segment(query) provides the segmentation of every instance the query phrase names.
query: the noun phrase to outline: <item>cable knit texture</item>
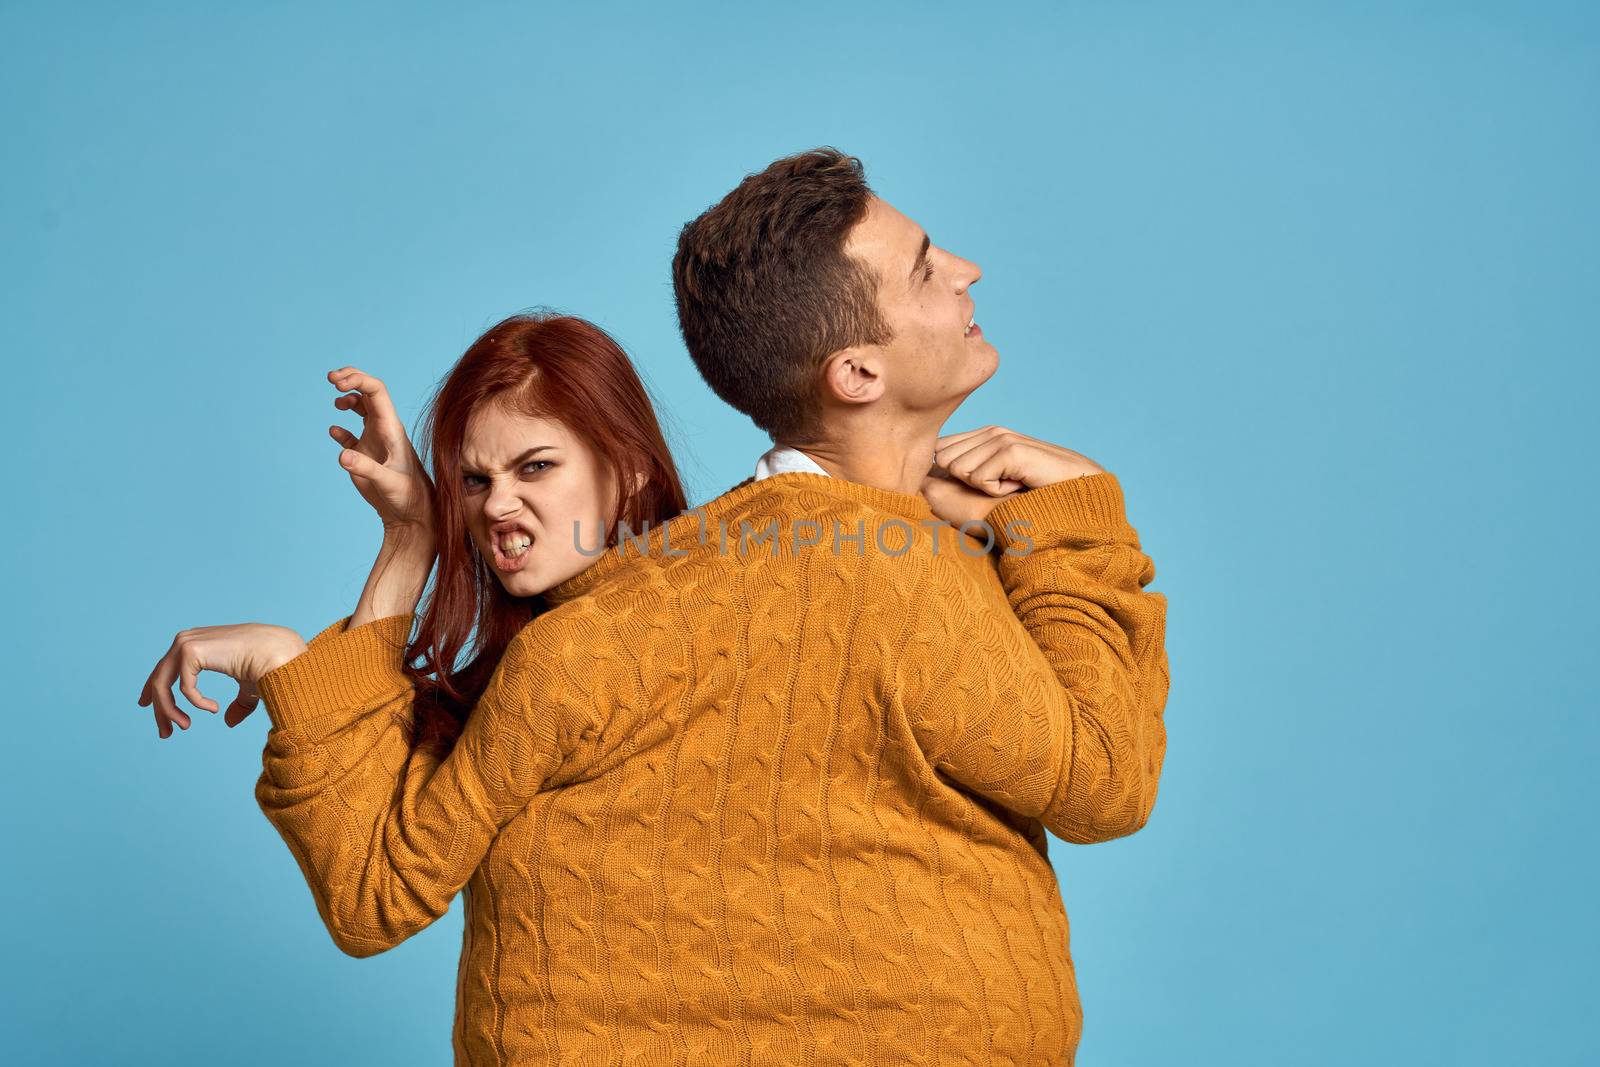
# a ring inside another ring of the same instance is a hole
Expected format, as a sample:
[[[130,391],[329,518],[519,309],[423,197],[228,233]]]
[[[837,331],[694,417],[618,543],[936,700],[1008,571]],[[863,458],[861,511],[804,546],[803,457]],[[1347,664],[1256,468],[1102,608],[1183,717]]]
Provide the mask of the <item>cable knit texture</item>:
[[[553,606],[516,635],[448,757],[411,747],[412,687],[400,668],[411,617],[398,614],[348,631],[342,618],[258,682],[271,722],[256,797],[300,864],[327,929],[344,952],[363,957],[393,947],[437,919],[464,886],[466,908],[453,1045],[457,1064],[1071,1064],[1082,1020],[1062,898],[1047,853],[1045,828],[1072,843],[1110,840],[1139,830],[1153,810],[1165,746],[1165,603],[1109,472],[1015,494],[992,511],[993,547],[937,522],[923,498],[799,471],[751,481],[610,551],[547,596]]]

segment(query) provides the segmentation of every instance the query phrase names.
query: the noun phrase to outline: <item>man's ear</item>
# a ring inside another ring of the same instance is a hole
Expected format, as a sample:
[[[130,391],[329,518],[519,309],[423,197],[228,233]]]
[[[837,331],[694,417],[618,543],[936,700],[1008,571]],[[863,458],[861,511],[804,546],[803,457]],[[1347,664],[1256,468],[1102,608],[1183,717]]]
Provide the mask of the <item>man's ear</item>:
[[[872,402],[882,395],[884,388],[881,362],[875,349],[870,346],[851,346],[835,352],[824,362],[821,372],[822,387],[827,395],[841,404],[863,404]]]

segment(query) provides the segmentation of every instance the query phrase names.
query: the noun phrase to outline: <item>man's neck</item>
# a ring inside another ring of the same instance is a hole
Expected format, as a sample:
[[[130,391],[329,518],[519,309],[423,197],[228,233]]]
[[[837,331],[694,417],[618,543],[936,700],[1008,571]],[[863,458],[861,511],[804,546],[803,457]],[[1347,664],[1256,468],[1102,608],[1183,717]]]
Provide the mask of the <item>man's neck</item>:
[[[937,426],[920,425],[893,427],[863,427],[858,431],[800,444],[777,442],[798,449],[811,457],[832,476],[890,491],[911,494],[919,493],[932,465],[937,432]]]

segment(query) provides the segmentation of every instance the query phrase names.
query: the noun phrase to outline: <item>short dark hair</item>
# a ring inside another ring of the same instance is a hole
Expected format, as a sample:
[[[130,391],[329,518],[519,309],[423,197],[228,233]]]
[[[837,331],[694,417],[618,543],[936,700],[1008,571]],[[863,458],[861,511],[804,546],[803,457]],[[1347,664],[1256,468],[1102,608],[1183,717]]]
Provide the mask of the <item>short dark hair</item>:
[[[673,262],[674,289],[680,328],[689,353],[711,390],[774,438],[803,443],[817,433],[817,373],[828,355],[855,344],[887,344],[893,334],[878,312],[876,272],[844,251],[848,233],[865,216],[871,194],[860,160],[826,146],[782,159],[747,177],[723,199],[683,227]]]

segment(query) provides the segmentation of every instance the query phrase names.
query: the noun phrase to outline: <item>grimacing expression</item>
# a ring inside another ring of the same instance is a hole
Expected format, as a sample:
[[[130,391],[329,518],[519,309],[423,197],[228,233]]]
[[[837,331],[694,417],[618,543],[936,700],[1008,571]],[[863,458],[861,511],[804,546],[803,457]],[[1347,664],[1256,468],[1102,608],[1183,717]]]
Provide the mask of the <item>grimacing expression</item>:
[[[521,597],[535,596],[588,568],[595,560],[613,524],[616,504],[614,476],[591,446],[559,421],[524,415],[494,401],[479,406],[469,419],[463,443],[460,478],[468,529],[479,552],[509,594]]]
[[[916,412],[953,410],[964,398],[990,378],[998,367],[998,352],[975,323],[975,305],[969,290],[983,275],[977,265],[935,245],[918,224],[878,197],[871,197],[865,217],[851,229],[844,251],[874,269],[878,278],[878,307],[894,338],[878,350],[885,363],[886,391],[905,409]]]

